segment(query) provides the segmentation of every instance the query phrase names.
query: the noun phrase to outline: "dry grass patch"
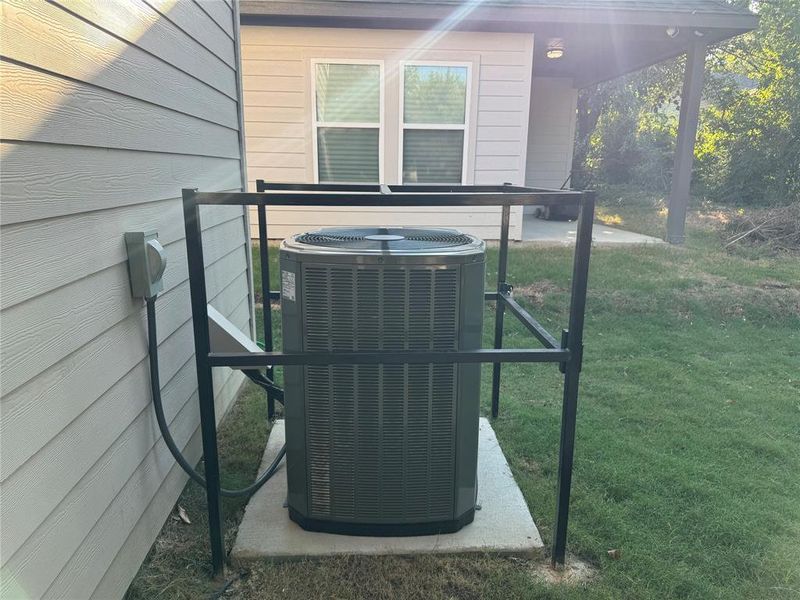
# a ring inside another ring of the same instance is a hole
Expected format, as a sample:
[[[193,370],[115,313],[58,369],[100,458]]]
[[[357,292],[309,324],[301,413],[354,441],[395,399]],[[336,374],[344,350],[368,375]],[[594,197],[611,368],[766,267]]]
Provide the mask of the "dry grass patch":
[[[514,461],[514,466],[528,473],[536,475],[541,475],[542,471],[542,465],[538,461],[525,457],[521,457]]]
[[[559,286],[548,280],[544,279],[530,284],[522,285],[514,287],[513,292],[515,297],[521,297],[528,301],[536,307],[542,307],[545,297],[550,294],[565,292],[565,288]]]
[[[589,563],[574,557],[569,557],[565,566],[561,569],[553,569],[549,563],[536,563],[532,565],[531,572],[533,579],[537,582],[552,586],[587,586],[598,577],[598,569]]]
[[[692,302],[704,303],[708,308],[718,311],[723,317],[746,318],[749,312],[756,308],[760,314],[767,314],[774,318],[787,319],[800,315],[800,288],[781,282],[772,282],[760,283],[754,287],[733,283],[723,278],[715,277],[706,274],[702,283],[681,291],[682,298],[676,296],[676,307]]]
[[[504,598],[502,588],[497,585],[500,578],[520,576],[527,564],[512,562],[501,557],[479,556],[422,556],[413,557],[386,556],[382,557],[359,557],[355,556],[275,564],[254,561],[246,566],[239,577],[230,585],[226,597],[248,600],[279,598],[290,600],[331,599],[408,600],[482,600],[486,598]]]

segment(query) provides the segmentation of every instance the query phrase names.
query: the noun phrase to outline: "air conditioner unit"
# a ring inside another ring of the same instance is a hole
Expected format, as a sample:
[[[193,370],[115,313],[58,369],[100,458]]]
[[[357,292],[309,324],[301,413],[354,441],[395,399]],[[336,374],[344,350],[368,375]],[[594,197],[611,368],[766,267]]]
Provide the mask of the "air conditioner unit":
[[[286,366],[285,385],[288,496],[289,517],[307,530],[361,535],[420,535],[456,531],[472,521],[475,508],[479,407],[480,365],[474,364],[346,365],[326,366]],[[484,298],[485,242],[452,229],[373,228],[336,228],[301,234],[284,241],[280,250],[283,344],[285,352],[438,351],[480,349]]]

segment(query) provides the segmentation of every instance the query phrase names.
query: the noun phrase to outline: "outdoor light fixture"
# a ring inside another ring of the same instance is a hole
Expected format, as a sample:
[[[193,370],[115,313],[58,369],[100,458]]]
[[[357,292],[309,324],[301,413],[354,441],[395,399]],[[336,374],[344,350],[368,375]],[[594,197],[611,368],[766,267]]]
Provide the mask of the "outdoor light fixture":
[[[669,38],[674,38],[678,36],[680,32],[680,29],[676,26],[670,26],[666,28],[666,33]]]
[[[563,57],[564,53],[564,44],[563,39],[559,38],[551,38],[548,42],[546,53],[547,58],[552,59],[559,59]]]

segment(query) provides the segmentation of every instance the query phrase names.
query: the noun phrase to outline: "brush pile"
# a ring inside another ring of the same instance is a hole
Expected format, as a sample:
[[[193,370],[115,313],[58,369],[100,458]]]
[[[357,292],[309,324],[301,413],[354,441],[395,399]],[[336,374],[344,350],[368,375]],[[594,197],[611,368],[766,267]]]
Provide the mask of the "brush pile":
[[[783,207],[732,214],[724,229],[725,243],[725,248],[731,249],[737,246],[744,246],[759,247],[771,253],[785,253],[800,254],[800,201]]]

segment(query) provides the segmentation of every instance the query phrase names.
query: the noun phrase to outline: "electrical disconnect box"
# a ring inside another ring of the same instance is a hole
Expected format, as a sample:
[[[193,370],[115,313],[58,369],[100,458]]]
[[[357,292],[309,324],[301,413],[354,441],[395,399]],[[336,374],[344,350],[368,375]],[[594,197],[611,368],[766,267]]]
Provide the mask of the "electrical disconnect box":
[[[165,250],[158,241],[156,232],[126,232],[125,236],[128,258],[129,275],[133,297],[154,298],[163,288],[162,277],[166,267],[167,261]]]

